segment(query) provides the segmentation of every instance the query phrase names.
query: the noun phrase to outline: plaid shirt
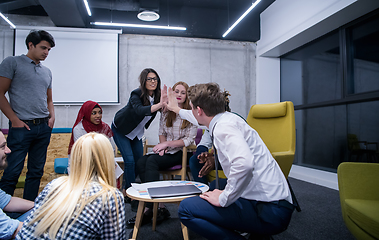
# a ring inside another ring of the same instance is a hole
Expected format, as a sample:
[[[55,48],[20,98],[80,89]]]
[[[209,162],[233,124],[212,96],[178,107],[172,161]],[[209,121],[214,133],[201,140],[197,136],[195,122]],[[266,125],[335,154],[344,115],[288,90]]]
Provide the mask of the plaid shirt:
[[[118,202],[118,207],[119,217],[117,222],[117,220],[115,200],[110,192],[107,201],[102,208],[102,196],[100,196],[90,203],[86,205],[79,217],[71,227],[67,228],[64,237],[62,234],[63,229],[62,227],[57,231],[56,239],[113,239],[111,240],[120,239],[125,239],[126,237],[124,222],[125,224],[125,209],[122,192],[116,190],[116,196],[122,200]],[[41,236],[35,236],[33,235],[38,222],[34,223],[33,225],[29,225],[29,222],[33,219],[35,210],[40,208],[50,190],[52,181],[50,182],[35,200],[35,207],[30,215],[24,223],[22,228],[16,237],[16,239],[50,239],[47,233],[45,233]],[[102,189],[98,182],[92,182],[89,195],[91,196]],[[119,224],[115,227],[114,223]],[[72,221],[75,217],[75,216],[72,217]]]
[[[168,112],[161,114],[159,129],[159,135],[162,135],[166,137],[166,141],[183,140],[184,143],[186,147],[194,143],[194,140],[197,134],[197,126],[190,124],[185,128],[181,129],[182,124],[183,120],[182,119],[178,114],[174,122],[172,127],[167,127],[166,124],[166,117],[168,113]],[[168,148],[168,149],[167,153],[172,154],[173,154],[183,149],[181,148],[183,147],[177,147],[175,148]]]

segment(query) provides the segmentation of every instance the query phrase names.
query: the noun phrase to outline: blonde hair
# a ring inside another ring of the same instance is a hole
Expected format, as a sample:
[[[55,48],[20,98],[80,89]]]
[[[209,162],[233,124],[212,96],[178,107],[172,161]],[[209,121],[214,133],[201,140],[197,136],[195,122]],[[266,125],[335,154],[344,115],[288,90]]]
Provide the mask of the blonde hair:
[[[116,196],[116,186],[114,157],[112,147],[108,138],[102,134],[92,132],[84,135],[77,140],[73,146],[70,158],[70,175],[58,178],[51,184],[51,188],[41,207],[36,210],[34,218],[28,223],[31,225],[36,222],[38,222],[35,232],[35,237],[47,232],[51,239],[55,239],[60,228],[63,227],[63,236],[68,228],[75,223],[86,205],[101,196],[102,200],[103,206],[107,203],[112,195],[115,200],[117,219],[119,219],[118,204],[123,200]],[[92,182],[97,182],[102,187],[100,191],[89,197]],[[68,224],[75,215],[75,219],[70,224]]]

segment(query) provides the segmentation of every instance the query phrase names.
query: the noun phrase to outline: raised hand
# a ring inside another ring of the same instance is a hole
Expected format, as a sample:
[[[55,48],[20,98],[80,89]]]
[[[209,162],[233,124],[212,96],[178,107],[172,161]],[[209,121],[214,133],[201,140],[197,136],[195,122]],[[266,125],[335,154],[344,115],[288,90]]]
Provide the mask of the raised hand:
[[[171,87],[169,87],[167,92],[168,98],[168,103],[166,104],[166,108],[169,110],[174,112],[178,114],[181,108],[178,105],[178,103],[175,95],[174,92]]]
[[[161,97],[160,99],[161,109],[164,113],[165,112],[167,111],[167,100],[168,102],[167,95],[167,86],[164,84],[163,88],[161,90]]]
[[[167,86],[164,84],[163,88],[161,90],[161,95],[160,102],[163,103],[167,103],[168,99],[167,98]]]

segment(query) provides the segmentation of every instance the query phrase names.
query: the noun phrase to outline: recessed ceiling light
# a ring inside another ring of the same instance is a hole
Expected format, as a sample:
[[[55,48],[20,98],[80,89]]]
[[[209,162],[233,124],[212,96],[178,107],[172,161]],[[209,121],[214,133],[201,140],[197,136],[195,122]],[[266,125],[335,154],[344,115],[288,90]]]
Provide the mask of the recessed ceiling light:
[[[161,16],[157,13],[152,11],[143,11],[141,12],[137,15],[138,19],[142,20],[143,21],[155,21],[159,19],[160,17]]]
[[[222,36],[224,39],[230,31],[247,15],[261,0],[256,0],[249,9],[247,9],[243,15],[226,31]]]
[[[177,30],[184,31],[187,29],[184,27],[179,27],[167,26],[151,25],[135,24],[121,23],[117,23],[99,22],[92,22],[89,24],[100,26],[104,26],[119,27],[123,27],[142,28],[147,28],[158,29],[173,30]]]

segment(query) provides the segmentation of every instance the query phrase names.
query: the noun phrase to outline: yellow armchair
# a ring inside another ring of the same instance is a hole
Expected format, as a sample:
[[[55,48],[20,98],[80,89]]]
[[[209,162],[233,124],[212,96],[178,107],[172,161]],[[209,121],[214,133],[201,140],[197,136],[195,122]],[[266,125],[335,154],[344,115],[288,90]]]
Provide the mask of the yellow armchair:
[[[251,127],[256,130],[268,148],[274,158],[277,162],[286,178],[288,178],[294,159],[296,142],[296,132],[294,110],[293,102],[287,101],[286,102],[282,102],[270,104],[257,104],[252,106],[246,120]],[[292,198],[298,212],[302,211],[299,204],[289,182],[288,182],[292,196]]]
[[[337,170],[339,190],[342,214],[344,222],[351,233],[359,240],[368,240],[379,239],[379,170],[379,163],[361,163],[345,162],[340,164]]]
[[[264,142],[279,165],[286,178],[288,177],[293,162],[295,151],[296,137],[295,122],[293,102],[286,101],[288,102],[284,102],[269,104],[261,104],[253,105],[250,110],[246,120],[249,125],[258,132]]]

